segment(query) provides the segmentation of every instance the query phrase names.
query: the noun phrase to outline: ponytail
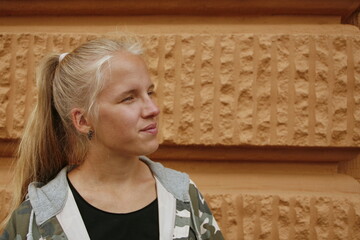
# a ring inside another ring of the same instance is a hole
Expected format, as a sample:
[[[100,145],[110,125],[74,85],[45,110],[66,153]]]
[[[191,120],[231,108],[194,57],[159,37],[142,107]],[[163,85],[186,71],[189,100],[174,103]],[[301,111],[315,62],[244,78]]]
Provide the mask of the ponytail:
[[[53,104],[53,81],[55,72],[59,63],[59,55],[51,55],[44,59],[40,67],[37,75],[38,95],[37,103],[25,127],[23,135],[19,145],[16,160],[13,182],[13,198],[10,212],[16,209],[25,198],[27,193],[27,187],[32,181],[46,183],[52,179],[67,163],[66,157],[63,150],[66,140],[66,134],[60,117]],[[3,224],[9,220],[10,214],[3,223]]]

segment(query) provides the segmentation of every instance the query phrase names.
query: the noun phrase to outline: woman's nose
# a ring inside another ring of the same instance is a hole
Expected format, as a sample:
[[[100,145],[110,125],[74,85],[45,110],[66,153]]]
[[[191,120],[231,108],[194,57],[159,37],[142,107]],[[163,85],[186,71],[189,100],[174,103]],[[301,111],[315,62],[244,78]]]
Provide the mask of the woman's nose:
[[[155,117],[160,114],[160,110],[157,105],[153,99],[149,97],[145,102],[145,105],[143,109],[143,116],[144,118]]]

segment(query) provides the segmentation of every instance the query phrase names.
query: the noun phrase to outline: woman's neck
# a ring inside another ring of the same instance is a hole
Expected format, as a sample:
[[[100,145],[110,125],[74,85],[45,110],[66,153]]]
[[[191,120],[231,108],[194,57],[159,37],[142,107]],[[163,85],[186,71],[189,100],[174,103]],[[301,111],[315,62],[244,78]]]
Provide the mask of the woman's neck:
[[[81,165],[69,172],[68,176],[73,186],[87,202],[96,207],[105,211],[117,213],[124,213],[137,210],[147,205],[156,198],[156,189],[155,180],[149,167],[137,157],[128,158],[122,157],[117,157],[106,155],[102,156],[89,154]]]
[[[139,160],[139,156],[121,156],[121,155],[108,152],[89,151],[87,155],[82,164],[69,173],[69,178],[74,181],[79,180],[83,181],[86,180],[87,184],[92,186],[103,185],[107,185],[107,186],[115,184],[118,186],[121,185],[136,182],[137,178],[142,175],[144,176],[144,171],[149,170],[146,164]]]

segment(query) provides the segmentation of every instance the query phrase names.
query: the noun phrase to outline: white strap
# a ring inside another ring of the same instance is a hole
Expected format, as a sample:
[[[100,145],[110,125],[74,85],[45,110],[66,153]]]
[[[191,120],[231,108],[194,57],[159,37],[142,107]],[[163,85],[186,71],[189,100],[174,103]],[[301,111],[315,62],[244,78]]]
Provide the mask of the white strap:
[[[157,178],[155,178],[156,180],[156,185],[158,202],[159,216],[159,226],[160,240],[166,240],[173,239],[173,234],[175,222],[176,208],[176,200],[174,196],[166,190]]]
[[[64,207],[62,211],[56,216],[63,229],[64,232],[68,239],[69,240],[90,240],[89,236],[82,218],[77,206],[75,200],[71,191],[69,187],[68,188],[68,196]]]
[[[28,228],[28,232],[26,236],[26,239],[29,240],[33,240],[33,235],[32,231],[33,223],[34,214],[34,210],[32,210],[30,215],[30,219]]]

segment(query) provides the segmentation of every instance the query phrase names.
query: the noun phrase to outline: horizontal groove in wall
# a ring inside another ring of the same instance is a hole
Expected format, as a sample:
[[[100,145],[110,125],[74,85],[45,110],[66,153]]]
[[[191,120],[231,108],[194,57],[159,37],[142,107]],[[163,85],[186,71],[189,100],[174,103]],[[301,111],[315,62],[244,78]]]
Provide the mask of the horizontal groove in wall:
[[[158,150],[154,153],[150,155],[151,158],[164,161],[169,160],[188,160],[229,161],[287,161],[296,162],[300,161],[309,162],[332,162],[347,161],[355,159],[360,153],[360,148],[356,147],[297,147],[275,146],[226,146],[216,145],[212,146],[196,145],[189,145],[185,146],[177,145],[169,145],[161,144]],[[16,151],[19,141],[17,140],[0,140],[0,157],[13,157]]]
[[[263,0],[243,1],[225,0],[221,1],[211,0],[201,0],[195,1],[187,0],[149,1],[145,0],[135,1],[114,1],[110,0],[104,1],[93,1],[75,0],[71,1],[71,7],[61,1],[57,1],[53,0],[49,1],[35,0],[30,1],[10,0],[2,0],[0,3],[0,15],[5,16],[50,16],[54,15],[61,16],[70,16],[74,15],[78,16],[89,15],[93,16],[112,15],[125,15],[129,16],[148,15],[188,15],[223,15],[227,16],[232,15],[277,15],[281,14],[292,15],[297,15],[301,14],[308,15],[330,15],[347,16],[354,12],[359,5],[359,2],[355,0],[335,0],[329,1],[325,0],[270,1]]]
[[[157,151],[149,156],[154,159],[166,161],[167,160],[182,160],[229,161],[268,161],[311,162],[335,162],[353,160],[360,154],[360,148],[324,147],[296,147],[262,146],[201,146],[197,145],[181,146],[161,145]]]
[[[149,156],[155,160],[165,161],[169,160],[216,161],[267,161],[282,162],[286,161],[293,162],[332,162],[347,161],[355,159],[360,153],[360,148],[356,147],[297,147],[275,146],[226,146],[216,145],[212,146],[196,145],[189,145],[185,146],[177,145],[171,145],[161,144],[156,152],[155,152]],[[17,140],[0,140],[0,157],[14,157],[19,141]]]

